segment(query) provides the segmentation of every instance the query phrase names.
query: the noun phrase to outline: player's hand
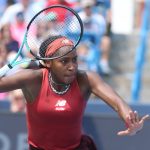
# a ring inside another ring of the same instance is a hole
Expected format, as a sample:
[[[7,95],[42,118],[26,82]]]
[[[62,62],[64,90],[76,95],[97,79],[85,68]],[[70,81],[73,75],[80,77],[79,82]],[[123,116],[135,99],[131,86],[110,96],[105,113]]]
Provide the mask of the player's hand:
[[[150,116],[148,115],[143,116],[140,120],[137,112],[138,111],[131,111],[127,117],[126,116],[126,121],[125,119],[127,129],[123,131],[119,131],[118,134],[119,136],[134,135],[142,129],[145,121],[146,119],[150,118]]]

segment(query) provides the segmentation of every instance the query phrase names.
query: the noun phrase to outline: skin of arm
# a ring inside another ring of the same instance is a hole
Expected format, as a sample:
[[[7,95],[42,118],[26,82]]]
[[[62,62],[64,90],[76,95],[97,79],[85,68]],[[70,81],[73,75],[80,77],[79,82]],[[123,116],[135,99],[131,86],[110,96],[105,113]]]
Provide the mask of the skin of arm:
[[[126,118],[126,115],[130,112],[128,111],[132,111],[130,107],[110,86],[103,81],[101,77],[97,74],[96,73],[88,72],[87,75],[89,79],[89,83],[91,88],[92,93],[94,94],[101,99],[116,111],[123,120],[127,119]]]
[[[149,115],[146,115],[144,116],[140,119],[138,115],[137,111],[133,111],[129,105],[111,88],[108,84],[106,84],[98,74],[93,72],[87,72],[88,82],[89,80],[89,85],[91,89],[91,92],[101,99],[116,111],[121,118],[122,118],[125,123],[127,129],[118,132],[118,135],[122,136],[127,135],[134,135],[142,129],[144,124],[144,121],[149,118]]]
[[[25,69],[26,70],[22,70],[13,75],[4,77],[6,76],[0,78],[0,93],[5,92],[7,92],[18,89],[22,89],[24,95],[27,101],[28,102],[32,102],[36,97],[37,96],[40,89],[42,77],[42,74],[40,68],[39,70]]]

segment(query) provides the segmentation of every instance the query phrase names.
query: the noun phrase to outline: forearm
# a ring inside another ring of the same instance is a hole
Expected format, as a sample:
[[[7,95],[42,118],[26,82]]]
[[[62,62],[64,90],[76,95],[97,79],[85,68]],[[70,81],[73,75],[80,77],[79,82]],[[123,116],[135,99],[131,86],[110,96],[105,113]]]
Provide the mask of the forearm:
[[[132,111],[131,107],[113,90],[109,85],[105,84],[104,84],[100,87],[99,87],[98,91],[94,91],[95,95],[97,95],[99,97],[106,103],[115,110],[122,119],[125,120],[127,115],[129,115],[129,112]]]
[[[101,99],[115,110],[122,119],[125,120],[131,110],[130,106],[113,90],[113,88],[103,81],[101,77],[96,74],[92,73],[88,73],[89,82],[90,84],[92,93],[94,94]]]
[[[120,98],[117,100],[117,105],[116,103],[117,107],[117,112],[120,117],[125,121],[127,117],[128,115],[129,117],[129,114],[132,110],[130,106],[123,100]]]
[[[130,106],[121,98],[117,95],[114,95],[112,99],[112,97],[109,99],[108,97],[107,100],[105,98],[105,102],[117,112],[120,118],[121,118],[125,121],[127,116],[130,114],[128,113],[132,111],[132,110]]]

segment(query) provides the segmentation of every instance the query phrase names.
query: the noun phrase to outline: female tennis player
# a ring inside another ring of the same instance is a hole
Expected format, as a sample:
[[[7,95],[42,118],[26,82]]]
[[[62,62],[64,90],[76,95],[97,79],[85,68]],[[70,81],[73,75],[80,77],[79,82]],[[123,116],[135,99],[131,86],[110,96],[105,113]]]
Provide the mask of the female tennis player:
[[[91,138],[83,133],[82,128],[82,120],[85,108],[89,97],[91,93],[95,94],[97,96],[113,108],[123,120],[126,124],[126,128],[122,131],[118,132],[118,134],[123,136],[128,135],[134,135],[143,128],[144,121],[150,116],[146,115],[140,119],[137,112],[132,110],[131,109],[124,100],[121,99],[112,88],[103,81],[99,75],[93,72],[87,72],[78,70],[77,58],[77,54],[76,49],[68,53],[73,46],[73,42],[65,37],[61,36],[54,36],[42,43],[40,47],[40,54],[42,57],[57,56],[61,55],[62,57],[52,60],[46,60],[42,62],[39,68],[35,69],[28,69],[22,70],[18,73],[11,76],[5,76],[0,78],[0,92],[5,92],[17,89],[22,89],[26,100],[27,113],[26,111],[27,118],[28,140],[30,150],[96,150],[94,143]],[[43,46],[47,42],[47,47]]]

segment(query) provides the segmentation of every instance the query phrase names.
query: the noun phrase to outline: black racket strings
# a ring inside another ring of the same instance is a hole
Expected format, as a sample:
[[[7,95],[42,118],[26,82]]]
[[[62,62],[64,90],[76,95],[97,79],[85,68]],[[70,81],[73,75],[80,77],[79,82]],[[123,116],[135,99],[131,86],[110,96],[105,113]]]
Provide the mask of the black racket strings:
[[[64,36],[69,39],[73,41],[74,45],[74,46],[73,50],[77,45],[81,37],[81,23],[76,15],[68,9],[64,8],[56,7],[58,8],[51,8],[44,11],[43,11],[37,15],[31,23],[29,29],[28,27],[27,39],[27,43],[30,48],[32,54],[34,54],[34,56],[40,58],[38,57],[44,58],[42,59],[47,59],[45,56],[45,51],[49,43],[53,41],[49,41],[50,37],[55,36],[60,36],[58,35]],[[62,13],[67,11],[67,12],[63,22],[62,22],[56,18],[59,18],[59,15],[62,16]],[[57,9],[59,9],[59,10],[56,14]],[[42,50],[41,48],[42,46]]]

